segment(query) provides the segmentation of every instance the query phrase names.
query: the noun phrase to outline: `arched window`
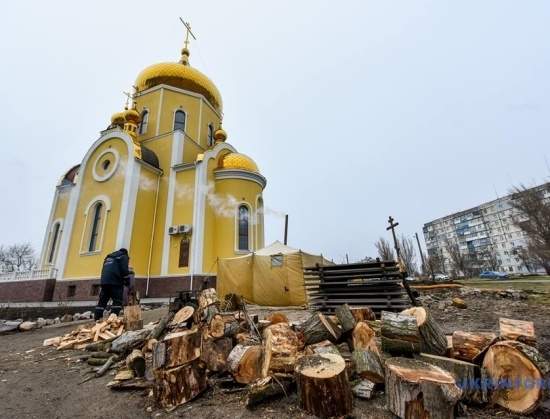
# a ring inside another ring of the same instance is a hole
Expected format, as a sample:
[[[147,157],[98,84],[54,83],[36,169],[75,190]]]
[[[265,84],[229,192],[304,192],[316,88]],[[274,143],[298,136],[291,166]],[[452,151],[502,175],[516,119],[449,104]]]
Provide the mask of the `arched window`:
[[[60,224],[58,221],[54,226],[52,230],[51,240],[50,245],[48,260],[48,263],[53,263],[56,250],[57,243],[59,238],[60,228]]]
[[[261,196],[257,198],[256,219],[255,225],[256,231],[256,249],[264,248],[264,208],[263,199]]]
[[[88,249],[89,252],[93,252],[97,249],[99,232],[102,217],[103,207],[104,207],[102,202],[98,202],[94,207],[93,212],[93,217],[91,227],[90,237]]]
[[[144,134],[147,132],[148,120],[148,116],[149,112],[146,110],[144,110],[141,115],[141,120],[138,133],[140,134]]]
[[[249,208],[245,205],[240,205],[238,208],[238,251],[246,251],[250,250],[249,241]]]
[[[208,126],[208,133],[207,144],[209,147],[213,145],[214,143],[214,129],[212,124],[210,123]]]
[[[175,113],[174,120],[174,130],[181,130],[185,132],[186,116],[185,112],[181,110],[177,110]]]

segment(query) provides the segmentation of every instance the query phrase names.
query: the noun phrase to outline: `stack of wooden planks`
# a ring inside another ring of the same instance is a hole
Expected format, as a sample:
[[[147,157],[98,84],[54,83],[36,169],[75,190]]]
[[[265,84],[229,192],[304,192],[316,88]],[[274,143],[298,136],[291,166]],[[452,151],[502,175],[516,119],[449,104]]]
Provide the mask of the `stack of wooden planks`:
[[[58,350],[71,349],[75,349],[80,350],[85,349],[88,344],[100,341],[111,340],[121,335],[124,330],[124,321],[115,314],[111,314],[106,320],[99,322],[94,325],[89,324],[81,325],[66,335],[47,339],[43,342],[43,346],[55,346]]]

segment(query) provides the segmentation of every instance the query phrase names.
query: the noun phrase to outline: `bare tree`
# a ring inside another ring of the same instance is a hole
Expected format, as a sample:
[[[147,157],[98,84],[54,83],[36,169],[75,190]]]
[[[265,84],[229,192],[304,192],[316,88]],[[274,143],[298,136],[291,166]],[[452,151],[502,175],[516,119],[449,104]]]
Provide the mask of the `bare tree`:
[[[401,258],[405,268],[408,274],[413,275],[417,273],[416,258],[416,252],[414,246],[413,240],[402,235],[400,241],[400,248]]]
[[[395,257],[394,250],[391,245],[390,242],[382,237],[381,236],[375,244],[375,246],[378,252],[379,258],[384,261],[395,260]]]
[[[528,188],[522,185],[514,189],[511,202],[511,206],[519,212],[519,216],[513,218],[514,223],[524,232],[527,238],[527,245],[526,250],[529,254],[529,258],[536,261],[538,265],[542,266],[545,270],[547,274],[550,274],[550,201],[544,198],[545,189],[541,188]]]
[[[512,249],[512,253],[517,259],[519,261],[525,266],[528,272],[532,272],[536,271],[536,267],[541,264],[537,259],[532,257],[532,252],[529,252],[527,248],[522,246],[517,246]]]
[[[501,269],[501,264],[496,251],[495,247],[491,245],[492,246],[487,246],[484,250],[480,252],[480,257],[482,265],[488,270],[497,271]]]
[[[445,272],[442,259],[439,255],[435,254],[430,255],[429,253],[426,257],[425,261],[427,272],[430,274],[435,274]]]
[[[458,276],[462,274],[468,275],[467,262],[467,256],[461,252],[458,241],[454,240],[445,240],[445,249],[449,256],[453,273],[453,276]]]
[[[21,244],[16,244],[8,246],[9,247],[0,246],[0,270],[6,272],[15,272],[28,271],[36,266],[36,261],[34,249],[32,247],[29,243],[25,243]]]

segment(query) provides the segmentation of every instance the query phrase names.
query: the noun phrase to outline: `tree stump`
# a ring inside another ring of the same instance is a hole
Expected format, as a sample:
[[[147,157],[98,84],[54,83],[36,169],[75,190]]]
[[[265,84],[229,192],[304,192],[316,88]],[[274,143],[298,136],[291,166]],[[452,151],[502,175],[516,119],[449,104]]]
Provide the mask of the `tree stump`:
[[[226,338],[215,339],[209,338],[203,338],[202,342],[202,346],[200,359],[205,363],[208,370],[214,372],[223,372],[227,370],[227,359],[233,347],[231,338],[224,337]]]
[[[135,305],[129,305],[124,307],[123,318],[124,316],[124,329],[128,331],[132,331],[139,330],[143,328],[143,324],[141,308],[139,304]]]
[[[237,345],[231,351],[227,359],[228,370],[233,376],[236,382],[243,384],[248,384],[260,378],[261,378],[262,369],[263,353],[261,346],[253,346]]]
[[[491,401],[515,413],[527,414],[537,409],[543,399],[544,391],[541,385],[543,377],[550,371],[550,365],[534,347],[515,341],[508,340],[495,343],[487,350],[483,362],[483,367],[486,371],[493,384],[498,383],[491,393]]]
[[[341,327],[343,334],[354,329],[356,324],[355,318],[348,305],[344,304],[336,309],[335,313],[337,317]]]
[[[352,307],[354,308],[350,308],[350,310],[356,321],[356,322],[365,321],[372,321],[376,320],[376,316],[375,314],[370,307]]]
[[[536,337],[534,327],[534,323],[530,321],[526,321],[503,318],[499,318],[499,325],[500,337],[505,340],[516,340],[529,345],[534,346],[536,345]]]
[[[305,340],[305,344],[308,345],[320,342],[324,340],[329,340],[333,342],[337,341],[341,335],[340,329],[331,321],[321,313],[316,313],[307,320],[301,327]]]
[[[411,315],[415,317],[422,340],[421,348],[423,352],[438,355],[444,355],[447,350],[447,339],[442,329],[427,310],[423,307],[414,307],[402,311],[402,314]]]
[[[349,415],[352,411],[352,394],[345,367],[345,361],[341,356],[330,353],[324,354],[305,356],[298,360],[295,367],[295,374],[298,390],[298,399],[301,408],[313,415],[324,418]]]
[[[155,398],[158,404],[163,407],[169,409],[185,403],[193,399],[207,388],[206,372],[200,360],[196,360],[175,368],[154,370],[155,383],[153,388]]]
[[[416,318],[410,315],[382,311],[381,316],[381,332],[382,350],[393,355],[409,355],[420,352],[421,341],[416,320]]]
[[[462,393],[455,383],[455,378],[448,372],[438,367],[417,360],[406,358],[389,358],[386,362],[386,369],[385,390],[388,409],[397,416],[404,419],[421,419],[425,418],[436,419],[447,419],[454,418],[454,408]]]
[[[477,385],[481,377],[481,371],[478,365],[464,361],[425,353],[421,353],[415,356],[416,359],[434,365],[447,371],[454,377],[459,388],[463,389],[463,394],[461,399],[468,402],[483,403],[487,402],[487,396],[485,391],[483,391],[482,387]]]
[[[453,356],[458,359],[476,363],[480,356],[490,345],[496,341],[497,335],[493,333],[485,332],[471,332],[455,331],[452,336]]]
[[[179,366],[199,358],[201,354],[201,335],[200,331],[193,329],[167,334],[162,341],[156,343],[153,348],[153,369],[164,368],[171,368]]]
[[[364,379],[367,379],[377,384],[381,384],[384,383],[385,372],[379,354],[368,350],[355,350],[352,355],[355,367],[355,373]]]
[[[132,371],[136,377],[143,377],[145,374],[146,366],[146,362],[142,352],[140,350],[134,349],[130,355],[126,359],[126,364],[128,368]]]
[[[361,322],[357,323],[353,331],[352,336],[352,344],[353,350],[369,350],[375,352],[379,352],[379,349],[376,343],[374,330],[371,329],[366,322]]]

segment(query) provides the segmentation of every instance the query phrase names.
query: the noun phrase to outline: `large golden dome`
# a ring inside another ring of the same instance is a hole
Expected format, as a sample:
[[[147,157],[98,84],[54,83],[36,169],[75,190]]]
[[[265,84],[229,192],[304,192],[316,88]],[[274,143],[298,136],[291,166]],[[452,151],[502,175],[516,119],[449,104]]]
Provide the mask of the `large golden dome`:
[[[245,170],[257,173],[259,173],[259,169],[256,163],[249,157],[243,154],[239,153],[229,153],[223,157],[219,165],[218,169],[234,169]]]
[[[135,84],[138,92],[151,88],[160,84],[164,84],[190,91],[203,95],[210,104],[220,113],[222,112],[222,98],[217,88],[211,80],[202,73],[188,64],[188,51],[184,49],[181,62],[165,62],[152,65],[144,69],[138,76]]]

